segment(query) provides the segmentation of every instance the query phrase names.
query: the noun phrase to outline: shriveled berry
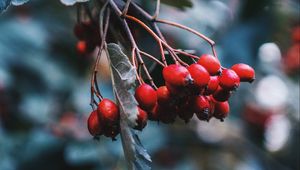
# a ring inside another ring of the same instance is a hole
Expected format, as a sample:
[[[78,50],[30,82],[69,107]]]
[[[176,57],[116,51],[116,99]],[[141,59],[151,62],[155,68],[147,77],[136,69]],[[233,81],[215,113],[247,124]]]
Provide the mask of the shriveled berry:
[[[112,138],[113,141],[117,139],[114,138],[119,134],[120,130],[119,124],[115,124],[111,126],[105,126],[104,130],[104,134],[107,138],[108,137]]]
[[[102,121],[107,125],[109,125],[118,124],[119,118],[120,118],[119,109],[117,105],[112,101],[108,99],[103,99],[99,104],[97,110],[98,110],[98,114]]]
[[[221,120],[222,121],[228,116],[230,109],[229,104],[226,100],[225,102],[216,102],[215,105],[215,109],[213,115],[216,118]]]
[[[231,95],[231,91],[230,91],[226,89],[224,89],[219,86],[217,90],[214,92],[212,96],[214,100],[221,102],[227,101],[230,97]]]
[[[240,83],[240,79],[238,75],[237,76],[236,72],[230,69],[225,69],[221,72],[223,73],[219,76],[219,85],[224,89],[231,90],[235,90],[238,86],[239,88]]]
[[[166,82],[167,83],[173,86],[186,86],[193,83],[193,79],[192,79],[190,74],[188,70],[184,66],[176,64],[171,64],[171,65],[164,67],[163,72],[163,77]]]
[[[135,93],[135,97],[141,108],[148,111],[149,110],[151,110],[155,105],[157,101],[157,94],[156,92],[150,85],[146,84],[142,84],[136,89]]]
[[[137,126],[134,128],[141,131],[147,124],[148,116],[146,112],[138,107],[138,112],[137,119],[136,123],[137,121]]]
[[[157,100],[159,104],[169,104],[167,103],[171,102],[172,98],[171,94],[167,87],[166,86],[162,86],[158,88],[156,92],[157,94]]]
[[[209,73],[204,67],[199,64],[193,63],[195,64],[191,64],[188,68],[189,73],[190,71],[191,76],[194,80],[194,85],[198,88],[203,88],[207,86],[210,79],[210,77]]]
[[[185,121],[185,123],[188,123],[192,117],[193,117],[194,113],[192,106],[193,106],[192,103],[194,99],[194,97],[190,97],[187,101],[185,101],[178,106],[176,110],[178,117]]]
[[[212,75],[218,75],[220,73],[221,69],[221,65],[218,59],[215,57],[211,55],[207,54],[203,54],[199,59],[197,63],[203,66],[210,74],[210,75],[214,76]]]
[[[204,92],[204,95],[210,95],[214,93],[217,89],[219,85],[219,81],[218,76],[212,76],[211,75],[210,80],[207,87]]]
[[[102,129],[99,118],[98,117],[97,111],[95,110],[96,111],[92,111],[89,117],[87,122],[88,128],[89,131],[92,136],[94,136],[101,135],[102,133]]]
[[[231,67],[232,70],[236,72],[235,73],[239,76],[241,82],[250,82],[250,83],[254,81],[255,77],[255,72],[253,68],[246,64],[240,63],[238,64],[236,64]]]

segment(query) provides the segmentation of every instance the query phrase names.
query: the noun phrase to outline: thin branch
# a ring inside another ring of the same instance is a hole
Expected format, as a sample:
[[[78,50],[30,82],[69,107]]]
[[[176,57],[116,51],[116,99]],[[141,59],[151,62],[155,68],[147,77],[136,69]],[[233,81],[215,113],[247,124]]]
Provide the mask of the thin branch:
[[[216,51],[215,48],[215,42],[209,38],[195,30],[186,26],[182,25],[181,24],[166,20],[160,19],[156,19],[156,23],[157,22],[173,26],[177,27],[190,32],[198,36],[206,41],[211,45],[212,51],[214,56],[217,57]]]
[[[132,0],[127,0],[122,12],[122,16],[125,16],[127,14],[130,4]]]
[[[139,51],[141,54],[153,60],[157,63],[161,65],[163,67],[167,66],[166,65],[157,59],[153,56],[148,53],[147,53],[143,51]]]
[[[155,12],[153,16],[152,15],[152,20],[156,20],[159,14],[160,8],[160,0],[157,0]]]

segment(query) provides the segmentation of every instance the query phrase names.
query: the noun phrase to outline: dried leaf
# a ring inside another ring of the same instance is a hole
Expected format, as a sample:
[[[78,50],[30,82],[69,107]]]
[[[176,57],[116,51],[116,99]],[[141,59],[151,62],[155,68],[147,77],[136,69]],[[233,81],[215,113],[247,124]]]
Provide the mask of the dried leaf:
[[[141,169],[146,170],[151,169],[151,159],[149,155],[142,145],[139,139],[134,130],[129,127],[129,125],[134,125],[136,120],[138,111],[137,108],[137,103],[132,93],[130,92],[135,85],[135,79],[136,71],[129,61],[127,56],[122,52],[120,47],[116,44],[108,44],[108,50],[109,58],[111,66],[113,86],[114,90],[120,109],[121,121],[120,119],[121,136],[124,153],[127,160],[129,169]]]

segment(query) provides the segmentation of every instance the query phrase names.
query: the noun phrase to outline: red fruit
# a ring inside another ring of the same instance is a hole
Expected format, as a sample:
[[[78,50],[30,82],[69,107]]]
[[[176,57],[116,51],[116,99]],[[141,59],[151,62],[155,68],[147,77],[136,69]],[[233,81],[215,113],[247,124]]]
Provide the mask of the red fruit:
[[[167,87],[166,86],[162,86],[158,88],[156,92],[157,94],[157,100],[159,104],[168,104],[172,99],[171,94]]]
[[[203,88],[207,86],[210,79],[210,77],[209,73],[204,67],[200,65],[195,63],[196,64],[191,64],[188,68],[189,73],[190,71],[191,76],[194,80],[194,85],[198,88]]]
[[[204,95],[209,95],[214,93],[217,89],[219,85],[219,81],[218,76],[212,76],[211,75],[210,80],[206,89],[204,92]]]
[[[212,76],[215,75],[219,74],[221,70],[221,65],[219,61],[216,57],[213,56],[208,54],[203,54],[200,58],[197,63],[203,66]]]
[[[148,112],[148,119],[154,121],[158,121],[159,119],[158,105],[156,102],[156,104],[152,110]]]
[[[208,97],[202,96],[197,96],[195,99],[193,106],[195,112],[199,120],[204,120],[208,121],[209,120],[211,116],[210,115],[210,104],[207,98]]]
[[[136,89],[135,93],[135,97],[141,108],[148,111],[149,110],[151,110],[155,105],[157,101],[157,94],[156,92],[150,85],[146,84],[142,84]]]
[[[88,128],[89,131],[92,136],[102,135],[100,134],[102,134],[102,130],[99,118],[98,117],[97,111],[92,111],[90,115],[87,122]]]
[[[100,117],[104,124],[109,126],[111,125],[118,124],[119,118],[120,118],[119,109],[117,105],[112,101],[108,99],[103,99],[99,104],[97,109],[99,117]]]
[[[254,81],[255,77],[255,72],[253,68],[246,64],[240,63],[238,64],[236,64],[231,67],[232,70],[239,76],[240,80],[240,81],[245,82],[250,82],[250,83]]]
[[[87,42],[85,41],[78,41],[76,45],[77,52],[80,54],[85,54],[87,51]]]
[[[88,41],[82,40],[81,40],[77,42],[76,47],[78,53],[82,55],[90,53],[95,49],[96,45]]]
[[[224,69],[222,72],[221,76],[219,76],[219,82],[220,86],[224,89],[231,90],[237,89],[235,88],[239,87],[240,83],[240,79],[238,75],[237,76],[236,72],[230,69]]]
[[[137,119],[136,123],[137,121],[137,126],[134,128],[141,131],[147,124],[147,122],[148,116],[146,112],[138,107],[138,112]]]
[[[217,90],[214,92],[213,96],[212,96],[214,100],[221,102],[227,101],[230,97],[231,95],[231,91],[230,91],[226,89],[224,89],[219,86]]]
[[[225,102],[216,102],[215,105],[215,109],[213,115],[216,118],[221,120],[222,122],[224,118],[228,116],[230,109],[229,104],[226,100]]]
[[[300,42],[300,26],[295,26],[297,27],[293,28],[292,33],[292,38],[294,42]]]
[[[181,87],[182,86],[186,86],[190,84],[192,84],[193,81],[189,72],[184,66],[179,65],[175,64],[171,64],[171,65],[164,67],[163,72],[163,77],[166,82],[167,83],[173,86],[177,86]]]

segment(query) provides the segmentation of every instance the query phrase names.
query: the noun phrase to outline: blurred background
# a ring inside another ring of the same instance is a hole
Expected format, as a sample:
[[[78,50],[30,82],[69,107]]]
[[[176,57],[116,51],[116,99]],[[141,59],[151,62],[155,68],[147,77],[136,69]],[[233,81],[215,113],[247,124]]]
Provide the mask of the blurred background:
[[[256,71],[256,81],[251,84],[243,83],[230,100],[231,111],[229,117],[222,123],[214,118],[208,123],[194,119],[187,125],[178,119],[173,125],[158,124],[150,121],[143,132],[139,132],[140,138],[153,160],[153,169],[159,170],[299,170],[299,97],[300,43],[299,0],[263,0],[259,1],[247,0],[163,0],[160,17],[181,23],[196,29],[215,40],[221,63],[226,67],[242,62],[253,66]],[[95,55],[79,55],[76,50],[76,39],[72,32],[76,21],[76,6],[66,7],[58,1],[43,1],[31,0],[27,4],[17,7],[10,6],[0,17],[0,170],[97,170],[104,169],[112,170],[127,169],[119,136],[115,142],[103,137],[98,141],[93,139],[87,131],[86,120],[91,110],[90,103],[90,74]],[[185,49],[196,50],[200,54],[209,51],[209,46],[190,33],[166,26],[159,25],[172,45]],[[101,66],[100,81],[101,90],[104,96],[113,99],[109,70],[104,59]],[[136,1],[149,11],[154,11],[155,1],[141,1]],[[151,47],[153,42],[141,36],[144,47]],[[154,68],[153,76],[157,78],[161,76]]]

